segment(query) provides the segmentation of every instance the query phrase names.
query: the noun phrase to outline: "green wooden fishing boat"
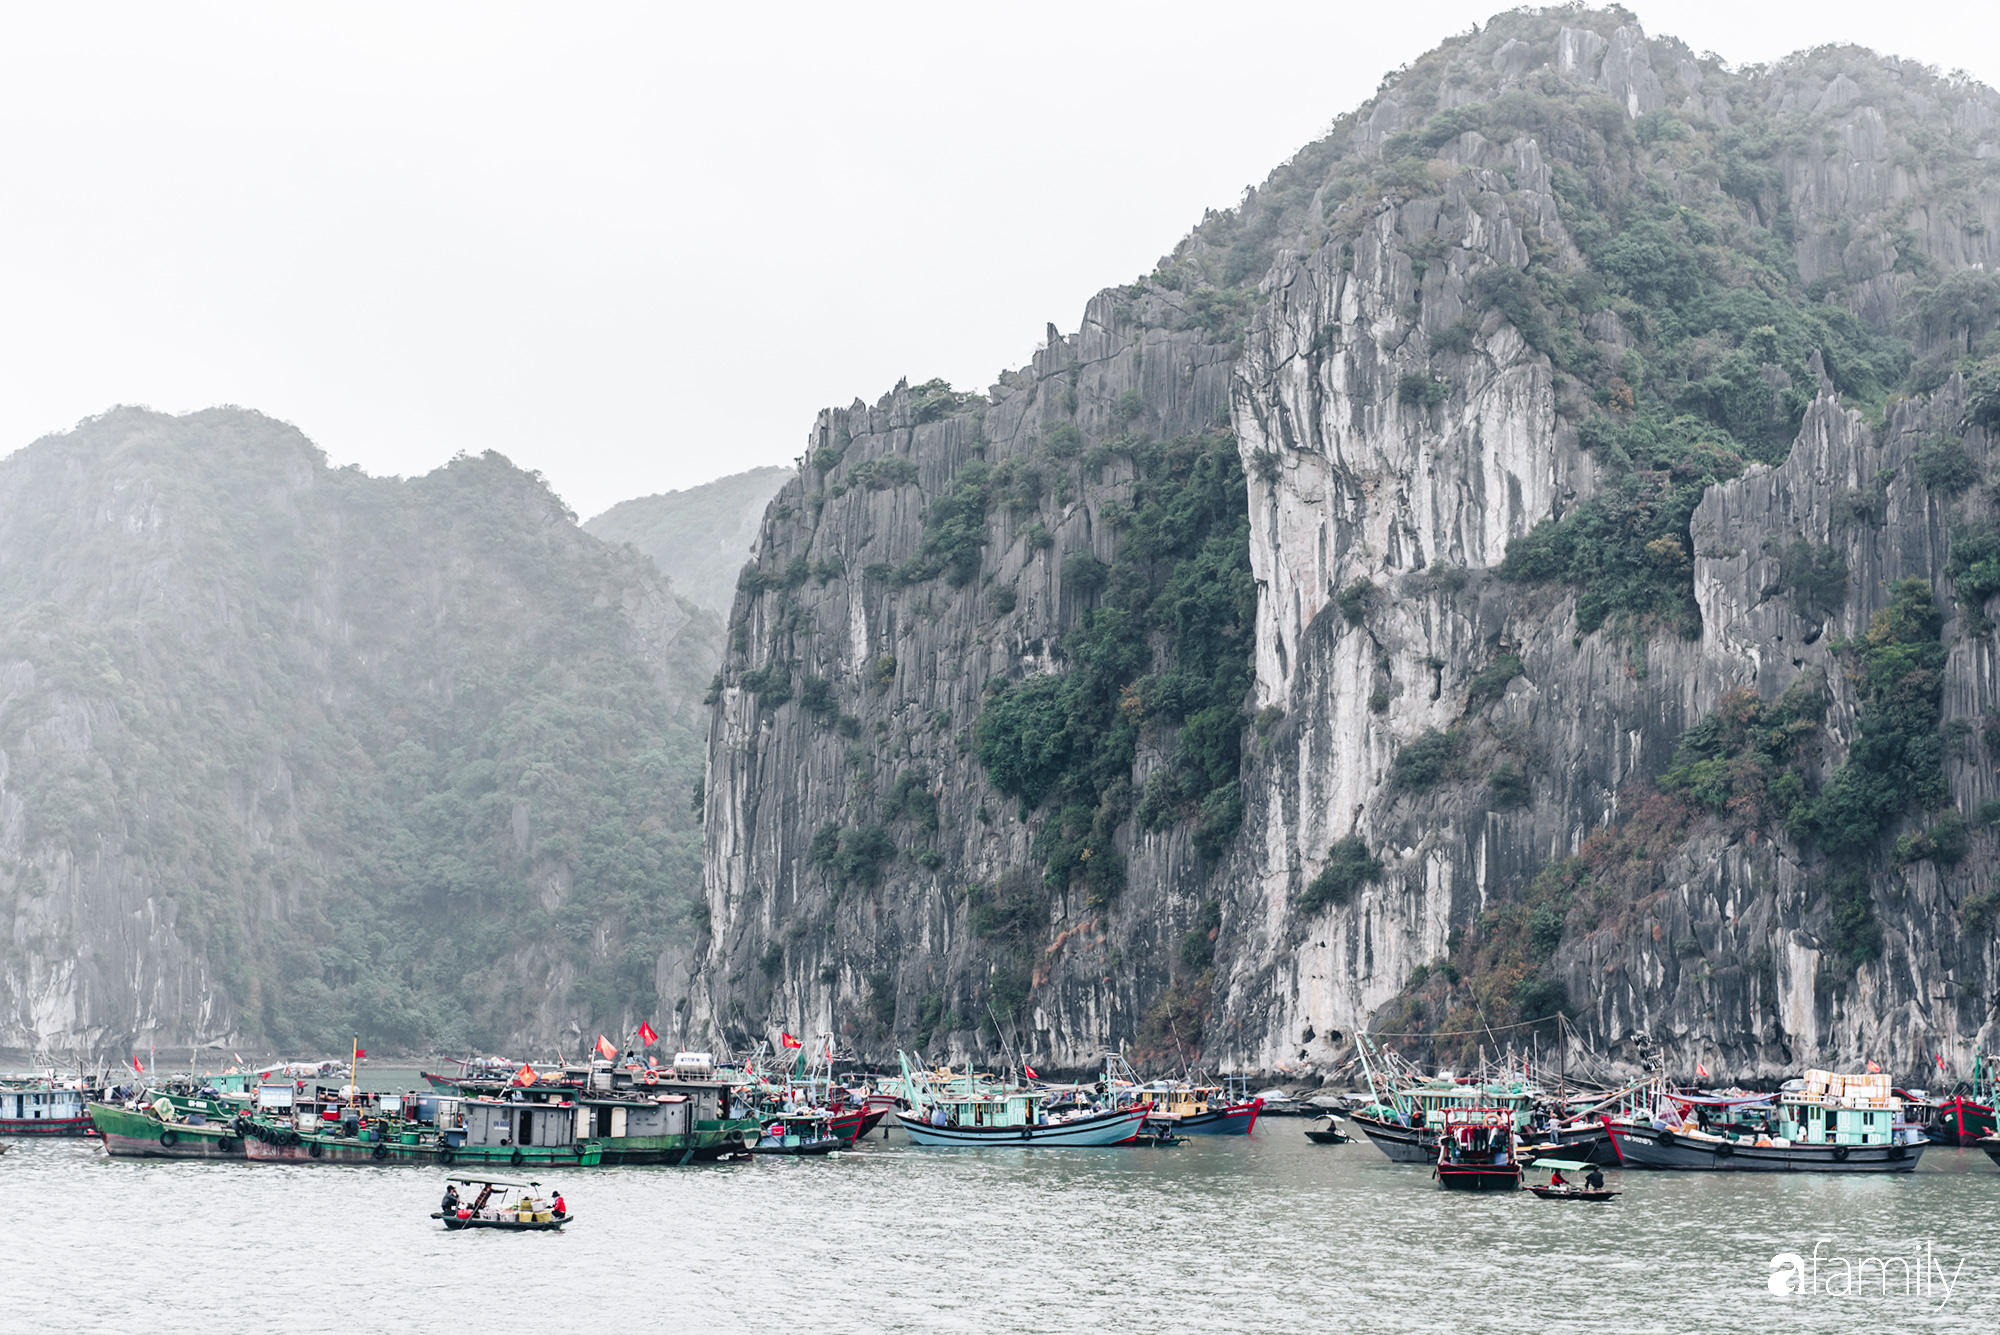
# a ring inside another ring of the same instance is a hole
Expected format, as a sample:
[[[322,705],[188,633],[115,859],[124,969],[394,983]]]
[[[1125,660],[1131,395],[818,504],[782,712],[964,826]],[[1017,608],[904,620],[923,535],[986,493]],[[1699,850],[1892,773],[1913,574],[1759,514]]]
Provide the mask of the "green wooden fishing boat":
[[[247,1156],[245,1139],[231,1121],[198,1124],[165,1120],[157,1111],[132,1109],[94,1102],[87,1105],[91,1122],[101,1136],[107,1152],[113,1157],[244,1160]]]

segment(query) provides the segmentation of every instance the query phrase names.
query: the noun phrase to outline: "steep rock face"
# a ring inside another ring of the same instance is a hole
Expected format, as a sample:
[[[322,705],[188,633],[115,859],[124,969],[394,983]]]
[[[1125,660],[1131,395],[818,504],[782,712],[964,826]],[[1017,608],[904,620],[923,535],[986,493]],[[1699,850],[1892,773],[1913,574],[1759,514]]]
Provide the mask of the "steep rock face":
[[[989,628],[969,595],[929,583],[872,598],[849,581],[744,593],[728,675],[794,657],[843,687],[840,708],[919,763],[940,806],[935,875],[893,864],[858,898],[810,856],[813,833],[881,800],[892,777],[870,750],[820,735],[795,703],[763,711],[737,686],[724,690],[712,724],[707,819],[713,935],[692,1019],[702,1031],[747,1040],[780,1023],[835,1030],[878,1053],[916,1041],[966,1054],[993,1043],[962,1004],[983,998],[1002,1040],[1059,1063],[1125,1039],[1251,1071],[1325,1071],[1347,1058],[1355,1030],[1408,1025],[1442,1057],[1477,1042],[1545,1041],[1551,1027],[1501,1023],[1557,986],[1578,1023],[1621,1060],[1663,1043],[1749,1076],[1869,1054],[1916,1069],[1924,1052],[1976,1044],[1995,965],[1990,939],[1961,941],[1960,922],[1990,922],[1983,858],[1897,861],[1886,844],[1929,819],[1913,807],[1876,847],[1861,904],[1836,905],[1829,860],[1778,814],[1711,816],[1657,786],[1688,733],[1721,705],[1824,680],[1825,714],[1799,765],[1813,792],[1835,776],[1866,700],[1851,649],[1905,577],[1927,580],[1945,610],[1947,735],[1991,704],[1991,639],[1953,604],[1951,517],[1980,519],[1983,492],[1957,502],[1921,482],[1918,451],[1948,436],[1982,469],[1988,448],[1951,373],[2000,317],[1980,285],[2000,234],[1994,92],[1852,49],[1736,72],[1644,32],[1625,12],[1509,14],[1419,60],[1221,221],[1211,217],[1147,280],[1094,301],[1070,357],[1115,373],[1076,385],[1083,441],[1107,440],[1128,413],[1151,435],[1205,425],[1213,376],[1228,364],[1228,413],[1247,477],[1248,559],[1256,578],[1254,732],[1245,731],[1242,832],[1214,867],[1195,855],[1184,829],[1116,828],[1130,874],[1122,896],[1096,903],[1073,875],[1031,905],[1036,959],[1016,1006],[993,1001],[1009,962],[972,900],[1034,855],[1047,813],[1016,826],[972,751],[983,681],[1064,668],[1045,651],[1073,619],[1053,557],[1117,547],[1097,494],[1034,515],[1058,540],[1041,571],[1006,516],[990,527],[984,575],[1021,585],[1021,609]],[[885,570],[925,550],[923,517],[976,452],[1019,453],[1062,364],[1047,356],[980,406],[897,392],[873,410],[823,416],[807,459],[849,433],[875,457],[907,459],[918,489],[816,512],[813,473],[775,504],[759,552],[760,579],[874,542]],[[1589,539],[1639,547],[1646,598],[1576,577],[1501,575],[1510,547],[1572,517],[1641,514],[1711,466],[1714,482],[1676,529]],[[1222,325],[1194,357],[1101,353],[1123,332],[1182,348],[1190,312],[1231,312],[1255,281],[1254,319]],[[1808,616],[1783,556],[1799,540],[1846,570],[1848,595]],[[1572,878],[1531,957],[1493,966],[1494,943],[1525,934],[1526,899],[1553,874]],[[1833,385],[1879,398],[1903,368],[1886,349],[1907,337],[1918,397],[1868,425]],[[1983,736],[1947,763],[1953,800],[1969,818],[1988,793]],[[1634,468],[1619,432],[1669,430],[1690,441],[1688,456]],[[1134,761],[1142,785],[1174,742],[1157,733]],[[1875,951],[1850,948],[1854,913],[1880,929]],[[894,662],[879,705],[867,665]]]
[[[0,1024],[0,1049],[118,1058],[132,1044],[238,1050],[337,1045],[353,1033],[382,1048],[561,1042],[650,1013],[654,957],[676,935],[697,875],[687,794],[700,769],[689,724],[719,646],[720,623],[675,597],[644,560],[586,536],[539,480],[490,455],[404,482],[333,469],[298,431],[249,411],[216,410],[179,417],[121,408],[0,462]]]
[[[1151,294],[1136,313],[1108,293],[1094,301],[1077,336],[1051,336],[1030,367],[998,384],[976,414],[942,386],[901,387],[877,403],[822,413],[796,479],[773,502],[758,551],[758,584],[738,595],[735,636],[711,725],[705,820],[712,941],[682,1033],[747,1041],[775,1016],[798,1032],[829,1032],[876,1047],[896,1032],[957,1053],[977,1048],[981,1026],[1004,1011],[1003,1028],[1043,1059],[1077,1063],[1135,1023],[1134,1007],[1161,989],[1174,922],[1164,908],[1195,861],[1184,828],[1128,840],[1131,890],[1111,907],[1065,892],[1035,910],[1037,943],[1052,936],[1064,944],[1035,962],[1034,1006],[1016,1012],[993,1002],[994,953],[964,888],[1033,865],[1040,822],[1026,822],[983,772],[972,737],[989,682],[1053,668],[1059,639],[1092,600],[1061,578],[1065,556],[1114,557],[1120,539],[1106,509],[1131,502],[1130,459],[1077,457],[1130,424],[1140,403],[1146,432],[1166,439],[1211,429],[1226,413],[1230,351],[1195,331],[1165,329],[1173,297]],[[943,574],[907,583],[893,572],[926,558],[926,516],[977,466],[993,468],[1007,490],[977,522],[978,577],[959,585]],[[812,846],[827,830],[848,837],[880,827],[901,852],[878,871],[850,872]],[[781,690],[745,688],[744,671],[780,672]],[[923,795],[914,803],[892,797],[899,781]]]
[[[1244,936],[1221,1007],[1228,1031],[1256,1036],[1229,1056],[1257,1070],[1327,1061],[1491,902],[1618,818],[1621,787],[1667,768],[1680,735],[1732,688],[1774,697],[1806,671],[1845,681],[1826,651],[1829,634],[1857,635],[1904,576],[1934,581],[1948,600],[1942,508],[1912,478],[1917,409],[1900,409],[1886,444],[1822,396],[1784,467],[1713,489],[1694,519],[1702,639],[1576,634],[1573,604],[1482,577],[1512,539],[1591,492],[1591,459],[1577,449],[1559,373],[1491,311],[1462,355],[1426,346],[1462,317],[1462,296],[1479,270],[1522,263],[1510,238],[1529,228],[1565,263],[1576,262],[1533,140],[1497,147],[1468,132],[1445,150],[1460,170],[1439,199],[1383,208],[1337,260],[1321,252],[1278,269],[1240,370],[1235,411],[1252,476],[1252,556],[1260,577],[1259,695],[1289,711],[1235,877]],[[1813,934],[1827,930],[1825,900],[1792,846],[1750,839],[1701,838],[1661,873],[1680,911],[1650,922],[1652,940],[1592,938],[1558,956],[1570,996],[1613,1050],[1635,1057],[1641,1040],[1696,1045],[1747,1072],[1770,1074],[1796,1062],[1892,1052],[1915,1070],[1940,1039],[1974,1041],[1977,1022],[1933,1013],[1921,980],[1987,976],[1989,951],[1960,957],[1953,902],[1984,887],[1969,869],[1943,897],[1898,901],[1897,950],[1861,971],[1847,1005],[1828,1000]],[[1817,103],[1813,150],[1777,160],[1783,188],[1755,191],[1748,212],[1788,218],[1803,275],[1844,274],[1859,312],[1893,321],[1925,258],[1947,265],[1991,262],[1994,175],[1950,208],[1918,206],[1924,226],[1896,230],[1880,220],[1911,203],[1924,172],[1884,130],[1884,107],[1854,102],[1844,72]],[[1486,749],[1536,773],[1532,801],[1500,811],[1483,783],[1420,797],[1393,784],[1390,758],[1423,732],[1475,720]],[[1776,551],[1803,535],[1841,552],[1856,589],[1831,633],[1804,625],[1778,587]],[[1384,853],[1387,873],[1348,905],[1301,924],[1289,908],[1337,839],[1356,832]],[[1645,109],[1642,91],[1565,32],[1556,43],[1556,67]],[[1871,488],[1882,469],[1897,470],[1883,528],[1838,525],[1833,490]],[[1952,653],[1951,716],[1976,717],[1991,649],[1960,643]],[[1396,401],[1399,377],[1449,370],[1454,391],[1435,411]],[[1501,655],[1518,656],[1522,673],[1489,711],[1467,697],[1480,672]],[[1782,66],[1741,92],[1789,109],[1817,85]],[[1697,964],[1731,969],[1737,985],[1724,1004],[1673,951],[1698,940]],[[1347,625],[1332,603],[1356,579],[1381,587],[1363,625]],[[1895,96],[1899,65],[1877,68],[1900,124],[1929,110],[1923,92]],[[1728,102],[1699,98],[1699,67],[1677,76],[1691,107],[1724,121]],[[1984,127],[1994,95],[1970,87],[1951,116]],[[1953,790],[1968,813],[1985,794],[1975,767],[1957,764]],[[1760,987],[1743,981],[1749,960],[1771,956],[1773,935],[1788,942]],[[1837,738],[1854,715],[1853,691],[1836,689],[1829,727]],[[1952,430],[1963,414],[1946,400],[1921,430]],[[1430,559],[1454,568],[1455,590],[1422,573]],[[1440,250],[1415,284],[1410,257]],[[1616,318],[1605,317],[1606,344],[1623,350]],[[1388,681],[1387,709],[1363,703]],[[1529,71],[1511,48],[1501,69]],[[1739,550],[1733,566],[1700,553]]]

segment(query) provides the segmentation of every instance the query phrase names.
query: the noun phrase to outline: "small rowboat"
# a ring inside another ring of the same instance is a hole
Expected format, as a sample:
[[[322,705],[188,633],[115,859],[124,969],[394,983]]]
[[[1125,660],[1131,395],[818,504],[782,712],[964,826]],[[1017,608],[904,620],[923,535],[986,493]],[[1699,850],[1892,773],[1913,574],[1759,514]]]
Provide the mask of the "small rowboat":
[[[1606,1203],[1621,1195],[1620,1191],[1602,1188],[1593,1188],[1568,1184],[1556,1185],[1552,1183],[1522,1183],[1523,1188],[1544,1200],[1564,1200]],[[1542,1158],[1533,1165],[1537,1168],[1558,1171],[1584,1172],[1592,1166],[1585,1161]]]
[[[447,1179],[448,1184],[481,1187],[479,1195],[471,1202],[452,1212],[441,1210],[432,1212],[430,1218],[441,1220],[448,1231],[471,1229],[493,1229],[503,1231],[558,1231],[575,1217],[569,1212],[558,1214],[540,1209],[524,1218],[518,1210],[488,1209],[488,1203],[497,1189],[504,1199],[509,1189],[516,1189],[541,1203],[540,1183],[534,1181],[456,1175]]]
[[[1542,1184],[1529,1184],[1524,1188],[1543,1200],[1570,1200],[1603,1203],[1609,1202],[1622,1193],[1616,1190],[1560,1187],[1553,1187]]]
[[[1325,1125],[1306,1130],[1304,1134],[1315,1144],[1340,1144],[1351,1143],[1354,1137],[1340,1130],[1338,1117],[1330,1114],[1323,1119]]]

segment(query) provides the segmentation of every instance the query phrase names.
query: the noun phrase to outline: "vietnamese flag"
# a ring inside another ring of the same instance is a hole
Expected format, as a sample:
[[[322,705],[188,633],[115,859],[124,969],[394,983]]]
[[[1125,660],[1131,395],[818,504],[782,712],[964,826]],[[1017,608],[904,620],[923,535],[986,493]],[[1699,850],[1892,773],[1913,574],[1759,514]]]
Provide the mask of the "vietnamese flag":
[[[1871,1060],[1866,1063],[1866,1068],[1869,1073],[1881,1073],[1881,1068],[1875,1061]]]
[[[1936,1054],[1936,1062],[1937,1066],[1941,1071],[1945,1069],[1945,1065],[1941,1053]]]
[[[787,1032],[781,1031],[781,1045],[787,1049],[796,1049],[804,1047],[802,1041],[795,1038]]]
[[[523,1086],[532,1085],[539,1077],[530,1064],[524,1063],[522,1067],[515,1073],[514,1082]]]
[[[132,1067],[136,1073],[143,1073],[144,1067],[135,1054],[131,1059]]]
[[[614,1059],[617,1054],[615,1047],[600,1033],[596,1046],[597,1051],[606,1059]]]
[[[1697,1072],[1698,1076],[1706,1078],[1710,1075],[1704,1064],[1697,1062]]]
[[[1028,1078],[1033,1079],[1038,1078],[1037,1073],[1029,1066],[1024,1061],[1023,1069]]]
[[[647,1022],[642,1022],[638,1032],[643,1045],[650,1046],[658,1041],[658,1035]]]

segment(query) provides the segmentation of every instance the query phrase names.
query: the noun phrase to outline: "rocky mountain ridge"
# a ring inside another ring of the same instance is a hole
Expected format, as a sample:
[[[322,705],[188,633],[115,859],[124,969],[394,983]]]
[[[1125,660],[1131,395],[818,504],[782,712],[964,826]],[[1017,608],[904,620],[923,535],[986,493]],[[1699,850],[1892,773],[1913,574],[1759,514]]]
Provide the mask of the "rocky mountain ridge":
[[[1369,1025],[1440,1061],[1552,1038],[1557,1012],[1623,1062],[1661,1046],[1743,1077],[1869,1056],[1911,1071],[1992,1043],[1991,739],[1989,435],[2000,394],[2000,172],[1993,90],[1848,47],[1734,71],[1612,11],[1515,11],[1422,57],[1227,214],[1212,215],[1152,274],[1091,301],[1081,327],[981,396],[930,383],[822,415],[740,589],[711,725],[705,816],[710,930],[684,1032],[741,1044],[776,1026],[838,1033],[873,1056],[901,1047],[1084,1067],[1101,1048],[1278,1074],[1336,1070]],[[1221,444],[1240,459],[1242,523],[1201,529],[1241,557],[1168,548],[1146,506],[1197,514],[1194,460]],[[1175,589],[1227,586],[1240,565],[1254,578],[1243,624]]]
[[[404,481],[335,468],[293,427],[235,408],[172,416],[131,408],[109,412],[0,460],[0,1038],[20,1057],[119,1061],[132,1050],[338,1051],[353,1034],[381,1051],[567,1045],[655,1014],[661,955],[687,949],[699,911],[699,839],[687,799],[701,772],[701,695],[720,653],[720,621],[676,596],[644,557],[585,535],[542,480],[489,453]]]

